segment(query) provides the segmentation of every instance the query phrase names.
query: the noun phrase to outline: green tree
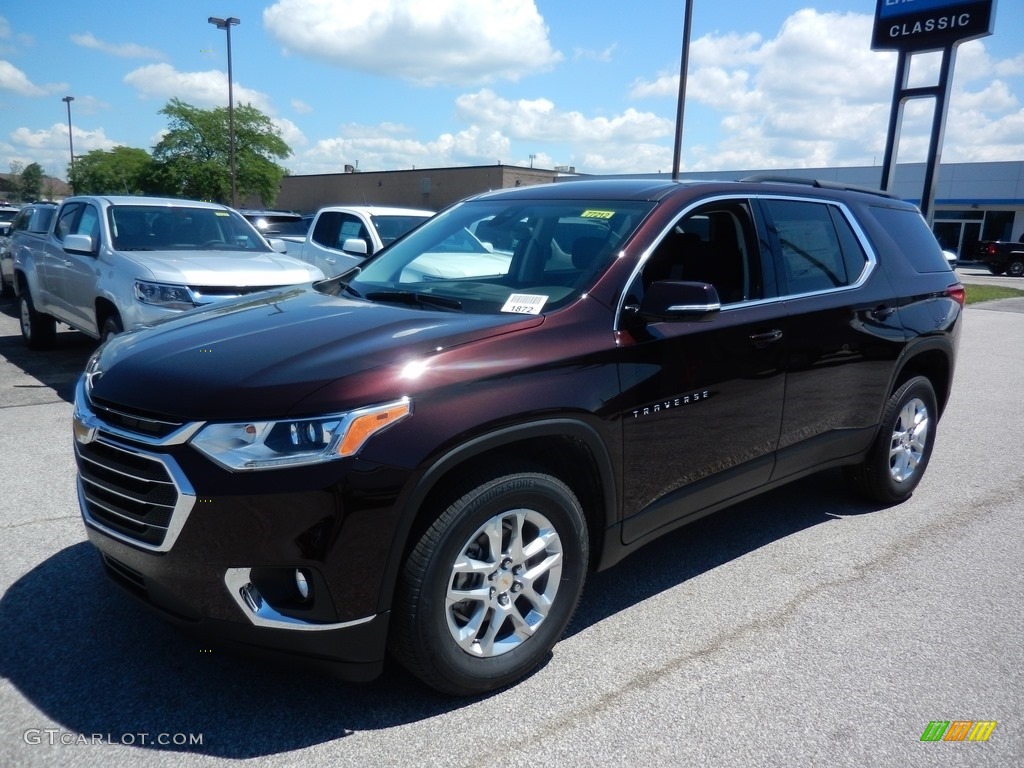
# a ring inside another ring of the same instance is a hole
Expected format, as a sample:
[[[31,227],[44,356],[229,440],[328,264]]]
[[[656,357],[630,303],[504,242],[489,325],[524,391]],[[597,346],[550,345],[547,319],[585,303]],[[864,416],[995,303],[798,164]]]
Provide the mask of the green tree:
[[[39,199],[41,192],[44,173],[42,167],[37,163],[31,163],[22,170],[20,175],[19,192],[20,196],[23,201],[33,201]]]
[[[76,160],[73,170],[69,169],[68,179],[76,194],[150,194],[156,191],[153,181],[154,161],[148,152],[143,149],[122,146],[118,146],[111,150],[93,150]]]
[[[229,117],[227,107],[203,110],[173,98],[160,112],[169,118],[169,131],[154,149],[154,182],[162,193],[184,197],[231,203]],[[248,103],[234,108],[236,172],[236,187],[239,202],[251,195],[259,196],[264,206],[273,206],[280,183],[287,170],[274,160],[285,158],[292,152],[268,116]]]

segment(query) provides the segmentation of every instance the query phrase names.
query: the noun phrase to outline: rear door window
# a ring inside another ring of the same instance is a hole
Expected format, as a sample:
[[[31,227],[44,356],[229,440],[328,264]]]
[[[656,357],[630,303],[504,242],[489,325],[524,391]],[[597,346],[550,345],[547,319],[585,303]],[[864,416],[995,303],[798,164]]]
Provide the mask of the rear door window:
[[[769,230],[773,237],[780,260],[779,278],[784,294],[797,295],[820,292],[849,286],[858,282],[868,263],[867,257],[844,215],[837,206],[827,203],[804,200],[764,199],[763,205],[767,214]]]

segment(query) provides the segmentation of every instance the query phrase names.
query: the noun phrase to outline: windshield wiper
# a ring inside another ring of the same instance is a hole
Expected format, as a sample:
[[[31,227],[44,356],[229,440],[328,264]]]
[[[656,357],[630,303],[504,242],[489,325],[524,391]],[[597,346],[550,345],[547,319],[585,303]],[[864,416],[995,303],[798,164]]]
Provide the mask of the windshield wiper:
[[[462,304],[459,300],[421,292],[394,290],[389,291],[380,291],[368,293],[365,298],[372,301],[392,302],[423,306],[423,305],[455,310],[462,310]]]

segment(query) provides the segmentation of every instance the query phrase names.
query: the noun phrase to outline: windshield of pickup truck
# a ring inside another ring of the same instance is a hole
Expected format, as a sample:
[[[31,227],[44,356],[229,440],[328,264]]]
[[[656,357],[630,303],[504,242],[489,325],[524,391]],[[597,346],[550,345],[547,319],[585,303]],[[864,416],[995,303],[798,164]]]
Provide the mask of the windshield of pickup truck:
[[[256,231],[241,215],[223,208],[208,208],[181,206],[151,206],[134,204],[110,206],[108,215],[114,248],[121,251],[211,251],[268,252],[268,246]]]
[[[347,284],[342,280],[323,284],[323,290],[344,290],[371,301],[401,303],[419,307],[485,314],[510,313],[536,314],[564,306],[588,290],[654,205],[641,201],[546,200],[470,200],[442,212],[363,265]]]

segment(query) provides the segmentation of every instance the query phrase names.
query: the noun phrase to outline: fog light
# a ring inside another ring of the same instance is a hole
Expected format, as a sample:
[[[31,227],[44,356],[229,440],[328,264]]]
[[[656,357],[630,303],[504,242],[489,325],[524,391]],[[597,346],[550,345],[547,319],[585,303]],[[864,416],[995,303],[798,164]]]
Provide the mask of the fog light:
[[[310,592],[310,586],[306,576],[301,569],[295,569],[295,581],[296,587],[302,599],[304,600],[308,599]]]

